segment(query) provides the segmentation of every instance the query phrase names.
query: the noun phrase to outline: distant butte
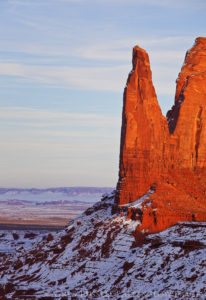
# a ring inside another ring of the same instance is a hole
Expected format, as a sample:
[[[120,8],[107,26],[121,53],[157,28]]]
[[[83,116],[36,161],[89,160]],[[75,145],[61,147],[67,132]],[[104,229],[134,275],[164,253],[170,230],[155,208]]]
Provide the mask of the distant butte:
[[[147,52],[138,46],[133,48],[133,68],[128,77],[123,99],[122,127],[121,132],[119,178],[116,191],[116,202],[119,208],[128,207],[129,213],[128,217],[142,221],[136,229],[152,233],[164,230],[180,221],[206,221],[206,92],[206,38],[199,37],[192,48],[186,54],[185,60],[177,80],[175,103],[171,110],[167,112],[167,120],[162,114],[153,85],[149,59]],[[145,200],[139,206],[137,200],[143,195]]]

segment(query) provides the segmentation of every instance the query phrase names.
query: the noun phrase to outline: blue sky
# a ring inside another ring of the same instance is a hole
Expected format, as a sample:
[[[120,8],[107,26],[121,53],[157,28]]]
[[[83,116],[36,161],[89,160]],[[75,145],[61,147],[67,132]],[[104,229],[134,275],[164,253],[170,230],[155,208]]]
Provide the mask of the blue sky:
[[[205,14],[206,4],[205,0],[86,0],[0,0],[0,137],[1,141],[0,154],[0,178],[1,186],[31,187],[68,186],[115,186],[117,182],[122,102],[122,95],[128,73],[131,69],[131,55],[133,46],[137,44],[146,49],[150,57],[154,83],[160,105],[164,114],[173,105],[175,90],[175,82],[183,62],[186,50],[192,46],[196,37],[205,35],[206,21]]]

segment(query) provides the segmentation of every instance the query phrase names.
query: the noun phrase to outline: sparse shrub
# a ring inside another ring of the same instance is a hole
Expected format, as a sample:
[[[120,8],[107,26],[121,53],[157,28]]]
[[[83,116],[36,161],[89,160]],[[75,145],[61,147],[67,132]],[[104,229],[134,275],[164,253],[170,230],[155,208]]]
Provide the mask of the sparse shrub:
[[[46,241],[47,239],[47,242],[53,241],[54,238],[52,234],[50,232],[47,236]]]
[[[68,244],[72,242],[73,240],[72,236],[69,234],[62,236],[61,239],[61,244]]]
[[[151,242],[151,246],[149,247],[153,248],[157,248],[163,245],[163,243],[161,239],[162,238],[157,237],[156,239],[152,239]]]
[[[21,268],[22,266],[23,268],[23,264],[22,261],[18,259],[15,263],[14,261],[14,269],[16,270]]]
[[[13,239],[15,240],[18,240],[19,239],[19,235],[16,233],[11,234],[13,235]]]
[[[32,232],[29,233],[25,233],[24,238],[33,239],[38,235]]]
[[[67,278],[66,276],[65,278],[63,278],[59,280],[58,281],[58,285],[60,285],[66,282]]]
[[[136,230],[132,233],[135,239],[135,241],[132,245],[132,248],[139,247],[140,247],[144,244],[145,244],[147,240],[146,239],[146,234],[141,232],[142,231],[138,231]]]
[[[126,272],[131,269],[134,265],[134,262],[129,263],[129,262],[126,261],[123,266],[124,271]]]
[[[197,274],[192,275],[191,277],[187,277],[186,280],[186,281],[193,282],[197,279],[198,275],[197,277]]]

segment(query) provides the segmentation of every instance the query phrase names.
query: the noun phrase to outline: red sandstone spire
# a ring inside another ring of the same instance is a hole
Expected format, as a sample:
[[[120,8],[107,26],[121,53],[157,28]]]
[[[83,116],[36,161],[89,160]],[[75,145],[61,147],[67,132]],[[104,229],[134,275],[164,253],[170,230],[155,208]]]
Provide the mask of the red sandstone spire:
[[[117,187],[117,196],[120,205],[134,201],[139,197],[148,191],[151,186],[156,183],[157,179],[164,168],[164,163],[159,163],[165,152],[165,143],[162,142],[168,134],[167,123],[161,112],[157,99],[154,87],[152,81],[152,76],[150,68],[149,58],[147,52],[136,45],[133,50],[133,68],[128,77],[127,84],[124,93],[124,99],[122,119],[121,143],[120,152],[120,162],[119,181]]]
[[[136,218],[141,219],[141,225],[136,229],[151,232],[160,231],[180,221],[206,221],[206,203],[205,199],[206,191],[206,38],[198,38],[191,50],[187,52],[184,64],[177,80],[175,103],[172,110],[167,113],[168,125],[160,110],[153,85],[148,55],[146,51],[137,46],[133,50],[133,69],[130,73],[124,93],[120,154],[120,161],[119,180],[117,185],[116,200],[120,207],[131,202],[129,211],[133,210],[132,203],[147,192],[153,185],[157,188],[147,201],[142,202],[141,213],[135,210]]]
[[[179,139],[179,150],[178,161],[179,167],[192,169],[206,167],[206,38],[197,38],[193,47],[187,52],[183,66],[177,80],[177,86],[175,100],[175,104],[172,110],[167,114],[170,130]]]

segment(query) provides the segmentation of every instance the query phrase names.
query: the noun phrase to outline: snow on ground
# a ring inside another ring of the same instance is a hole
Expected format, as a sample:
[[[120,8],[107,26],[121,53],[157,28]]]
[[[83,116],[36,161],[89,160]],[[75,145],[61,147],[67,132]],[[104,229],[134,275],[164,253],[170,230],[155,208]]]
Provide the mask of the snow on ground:
[[[47,236],[51,229],[52,230],[57,231],[62,227],[57,228],[49,226],[37,226],[37,228],[33,229],[27,229],[25,228],[29,225],[14,225],[0,224],[0,255],[9,254],[11,253],[14,254],[18,251],[24,250],[28,250],[33,247],[33,245],[40,241]],[[18,227],[23,227],[19,230]],[[40,229],[38,229],[38,227],[43,227]],[[6,227],[3,230],[2,227]],[[36,227],[34,226],[30,226],[31,227]],[[44,227],[47,227],[47,229],[45,228]],[[11,229],[8,228],[11,227]]]
[[[206,223],[181,223],[168,229],[163,232],[146,236],[134,236],[134,230],[137,225],[137,221],[127,220],[123,214],[114,213],[113,196],[97,203],[71,222],[66,228],[58,233],[48,234],[42,241],[38,240],[32,248],[19,251],[15,254],[0,257],[1,261],[0,274],[0,292],[8,297],[17,298],[23,296],[27,299],[35,295],[36,299],[47,296],[51,299],[86,299],[167,299],[204,299],[206,292]]]
[[[121,205],[121,207],[128,207],[137,208],[141,208],[144,201],[144,200],[149,199],[151,194],[155,192],[154,191],[153,189],[150,189],[148,192],[138,199],[137,200],[127,204]]]

